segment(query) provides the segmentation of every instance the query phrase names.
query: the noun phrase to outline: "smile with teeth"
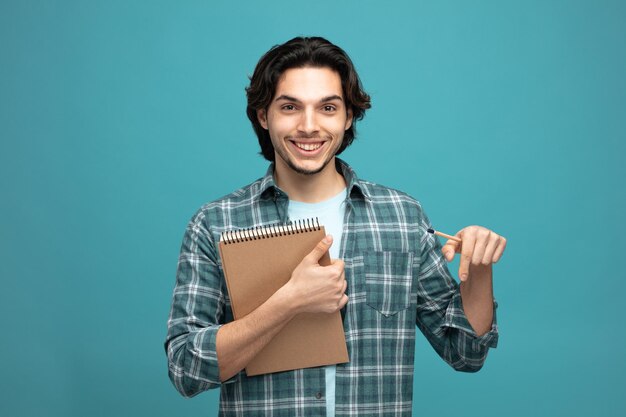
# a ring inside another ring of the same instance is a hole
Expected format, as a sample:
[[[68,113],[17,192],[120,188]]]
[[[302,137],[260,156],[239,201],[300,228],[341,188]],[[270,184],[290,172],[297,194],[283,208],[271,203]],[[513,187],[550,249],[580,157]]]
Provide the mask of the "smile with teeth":
[[[293,142],[297,147],[303,150],[308,151],[313,151],[318,149],[322,146],[323,142],[311,143],[307,143]]]

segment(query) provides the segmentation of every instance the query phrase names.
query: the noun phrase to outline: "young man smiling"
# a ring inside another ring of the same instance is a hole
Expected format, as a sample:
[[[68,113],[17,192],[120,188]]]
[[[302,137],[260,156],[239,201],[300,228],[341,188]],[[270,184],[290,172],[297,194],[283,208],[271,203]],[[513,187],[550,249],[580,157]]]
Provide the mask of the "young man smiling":
[[[188,225],[182,245],[166,343],[171,381],[184,396],[192,396],[210,388],[221,387],[220,415],[327,416],[357,415],[362,416],[411,415],[414,348],[417,326],[440,356],[457,370],[473,372],[481,368],[490,347],[496,346],[497,336],[492,289],[492,264],[500,259],[507,240],[484,227],[468,226],[457,233],[463,244],[450,240],[443,247],[427,230],[431,226],[419,203],[404,193],[359,179],[346,163],[336,158],[355,138],[355,124],[371,105],[346,52],[322,38],[296,38],[267,52],[259,61],[248,88],[248,115],[260,142],[262,155],[272,162],[265,176],[251,184],[201,208]],[[305,217],[319,217],[330,233],[295,269],[290,280],[261,306],[240,320],[234,322],[216,244],[224,230],[287,222]],[[242,369],[295,315],[306,312],[342,312],[350,363],[249,377]],[[451,261],[456,253],[461,253],[460,286],[449,274],[445,260]],[[320,266],[318,261],[327,250],[333,259],[330,266]]]
[[[335,156],[342,143],[344,132],[352,126],[352,112],[344,105],[341,80],[337,72],[327,67],[304,67],[287,69],[279,79],[274,98],[267,109],[257,109],[257,117],[262,127],[268,131],[276,154],[274,178],[278,186],[287,192],[292,200],[310,202],[322,201],[336,194],[346,186],[344,178],[336,169],[334,162]]]

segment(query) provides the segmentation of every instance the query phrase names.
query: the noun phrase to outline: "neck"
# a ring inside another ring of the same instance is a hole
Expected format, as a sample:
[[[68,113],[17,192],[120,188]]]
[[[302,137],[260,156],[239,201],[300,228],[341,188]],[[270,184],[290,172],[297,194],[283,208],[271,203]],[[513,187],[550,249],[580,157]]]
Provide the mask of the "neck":
[[[286,192],[291,200],[309,203],[317,203],[328,199],[336,195],[346,187],[346,183],[342,175],[338,173],[335,167],[335,157],[318,173],[309,175],[297,173],[287,166],[280,158],[276,158],[274,175],[277,186]]]

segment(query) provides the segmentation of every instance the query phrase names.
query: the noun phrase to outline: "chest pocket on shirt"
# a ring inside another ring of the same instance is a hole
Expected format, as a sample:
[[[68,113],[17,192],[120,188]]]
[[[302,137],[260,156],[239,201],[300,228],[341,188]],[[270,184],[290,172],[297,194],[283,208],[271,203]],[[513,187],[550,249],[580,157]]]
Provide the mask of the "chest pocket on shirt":
[[[386,316],[390,316],[409,307],[410,303],[412,275],[413,252],[393,252],[385,251],[383,252],[364,252],[364,266],[366,290],[366,303],[370,306]]]

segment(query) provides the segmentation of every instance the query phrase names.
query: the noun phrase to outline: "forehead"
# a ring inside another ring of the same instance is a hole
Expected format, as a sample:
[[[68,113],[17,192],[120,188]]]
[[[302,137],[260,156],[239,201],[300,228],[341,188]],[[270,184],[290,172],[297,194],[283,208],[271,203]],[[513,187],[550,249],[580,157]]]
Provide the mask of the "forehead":
[[[342,91],[341,78],[337,72],[327,67],[318,68],[312,67],[306,67],[302,68],[292,68],[285,71],[280,77],[277,84],[275,97],[286,95],[297,98],[302,101],[314,100],[335,95],[343,97]]]

